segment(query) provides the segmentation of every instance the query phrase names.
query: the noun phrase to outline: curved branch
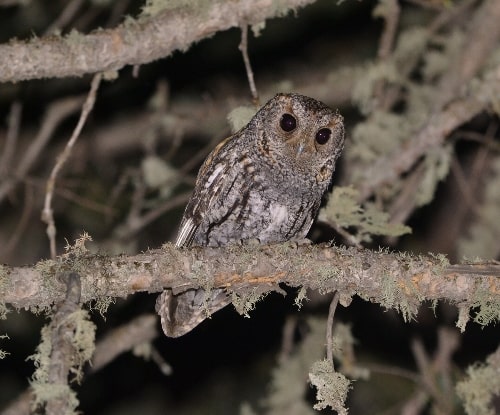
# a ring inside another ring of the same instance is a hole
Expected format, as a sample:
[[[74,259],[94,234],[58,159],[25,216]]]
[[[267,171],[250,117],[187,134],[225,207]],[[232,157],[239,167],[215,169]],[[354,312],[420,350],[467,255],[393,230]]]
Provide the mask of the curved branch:
[[[217,32],[248,24],[258,24],[269,18],[285,15],[288,11],[293,10],[314,2],[316,0],[289,0],[285,1],[265,0],[241,0],[227,1],[219,0],[209,2],[204,6],[199,8],[187,6],[181,9],[166,9],[152,16],[126,21],[114,29],[98,30],[86,35],[73,32],[66,37],[52,36],[33,39],[29,41],[11,41],[0,46],[0,82],[16,81],[54,77],[80,76],[90,73],[119,70],[126,65],[145,64],[167,56],[177,50],[186,50],[194,43],[211,36]]]

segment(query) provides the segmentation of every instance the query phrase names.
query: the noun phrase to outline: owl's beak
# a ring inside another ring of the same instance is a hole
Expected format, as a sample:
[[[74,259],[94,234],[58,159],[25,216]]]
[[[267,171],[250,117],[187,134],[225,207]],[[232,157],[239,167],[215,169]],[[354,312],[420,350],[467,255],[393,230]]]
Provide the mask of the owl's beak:
[[[304,142],[300,142],[297,148],[296,155],[299,156],[300,156],[304,149],[304,146],[305,148]]]

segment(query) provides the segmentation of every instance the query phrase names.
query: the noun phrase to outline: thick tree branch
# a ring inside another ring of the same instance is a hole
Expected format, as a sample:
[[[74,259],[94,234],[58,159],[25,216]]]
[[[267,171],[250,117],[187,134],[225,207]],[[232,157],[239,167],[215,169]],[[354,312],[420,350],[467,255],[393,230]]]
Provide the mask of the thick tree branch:
[[[395,307],[407,313],[414,313],[421,301],[445,299],[465,307],[500,303],[500,265],[459,265],[451,266],[441,257],[423,256],[320,245],[308,246],[298,246],[292,243],[267,246],[232,246],[224,248],[205,248],[177,249],[169,244],[160,249],[133,256],[118,256],[114,257],[69,253],[55,260],[47,260],[30,267],[0,267],[0,301],[18,307],[46,307],[64,298],[65,286],[53,277],[61,272],[76,271],[82,278],[82,301],[86,302],[104,297],[125,297],[138,291],[159,292],[166,287],[172,288],[175,294],[194,287],[225,287],[243,295],[251,291],[265,292],[279,289],[278,284],[283,283],[295,287],[301,286],[326,292],[340,291],[342,304],[348,303],[350,296],[355,294],[388,307]]]
[[[206,6],[194,7],[189,6],[173,9],[166,8],[153,16],[142,17],[137,20],[128,20],[114,29],[98,30],[86,35],[72,33],[66,37],[53,36],[34,39],[26,42],[12,41],[7,44],[0,45],[0,82],[56,77],[79,76],[90,73],[119,70],[126,65],[134,65],[145,64],[170,55],[174,51],[188,49],[192,44],[229,28],[257,24],[269,18],[283,15],[290,11],[314,2],[314,0],[257,0],[253,1],[243,0],[228,1],[219,0],[208,2]]]

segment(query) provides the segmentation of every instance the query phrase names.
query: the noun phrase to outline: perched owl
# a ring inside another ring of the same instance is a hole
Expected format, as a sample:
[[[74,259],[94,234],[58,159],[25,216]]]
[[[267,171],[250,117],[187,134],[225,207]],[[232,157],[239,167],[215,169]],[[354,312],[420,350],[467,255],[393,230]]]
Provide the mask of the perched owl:
[[[218,247],[231,243],[243,243],[254,240],[264,244],[304,239],[316,217],[323,196],[331,181],[336,161],[342,150],[344,142],[344,128],[342,116],[324,104],[312,98],[293,93],[289,94],[278,94],[264,105],[244,128],[220,143],[207,158],[199,171],[194,191],[184,213],[176,242],[177,247],[202,246]],[[229,300],[225,290],[217,289],[209,293],[202,290],[192,290],[174,296],[170,290],[164,291],[157,300],[157,310],[161,317],[163,330],[167,336],[178,337],[190,331],[209,315],[228,304]]]

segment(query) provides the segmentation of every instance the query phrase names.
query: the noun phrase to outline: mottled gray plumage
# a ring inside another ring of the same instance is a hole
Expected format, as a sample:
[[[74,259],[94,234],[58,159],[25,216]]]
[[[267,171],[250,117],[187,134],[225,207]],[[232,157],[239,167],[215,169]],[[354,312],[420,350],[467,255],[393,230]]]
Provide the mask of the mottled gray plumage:
[[[278,94],[263,106],[245,127],[219,144],[206,159],[199,172],[194,192],[185,210],[176,243],[177,247],[202,246],[222,246],[232,242],[258,241],[262,244],[304,239],[309,230],[318,211],[322,197],[330,184],[336,161],[342,150],[344,141],[343,119],[339,114],[317,100],[297,94]],[[218,288],[207,295],[203,290],[192,290],[175,296],[167,289],[157,300],[157,308],[162,320],[162,326],[167,336],[177,337],[191,330],[210,314],[227,305],[230,301],[224,291]]]

